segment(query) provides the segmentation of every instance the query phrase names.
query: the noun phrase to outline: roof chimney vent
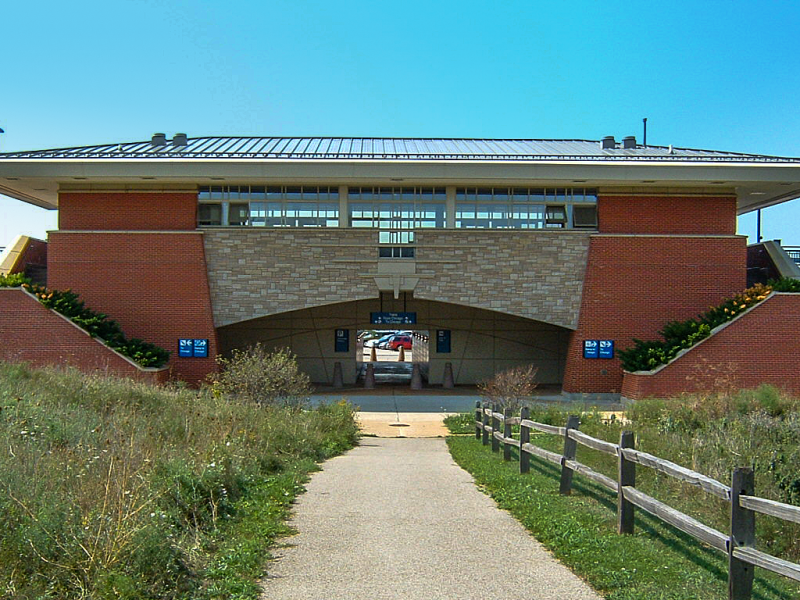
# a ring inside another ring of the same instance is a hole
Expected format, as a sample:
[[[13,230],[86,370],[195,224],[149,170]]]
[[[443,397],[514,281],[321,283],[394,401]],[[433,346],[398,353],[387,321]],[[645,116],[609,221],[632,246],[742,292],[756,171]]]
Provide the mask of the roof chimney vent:
[[[601,149],[616,149],[616,142],[614,136],[605,136],[601,141]]]
[[[635,136],[628,136],[623,138],[622,143],[623,141],[623,149],[633,149],[637,147],[636,139]]]
[[[156,133],[152,135],[151,145],[157,147],[166,146],[167,142],[166,139],[166,135],[163,133]]]
[[[175,133],[173,137],[172,142],[173,146],[180,147],[186,147],[188,144],[187,137],[187,133]]]

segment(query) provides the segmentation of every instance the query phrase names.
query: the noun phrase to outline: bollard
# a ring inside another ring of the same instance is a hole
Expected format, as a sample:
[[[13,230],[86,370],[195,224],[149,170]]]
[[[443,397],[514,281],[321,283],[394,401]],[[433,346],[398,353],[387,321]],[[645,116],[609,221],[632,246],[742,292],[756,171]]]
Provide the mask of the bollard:
[[[377,361],[377,357],[375,345],[371,347],[370,358],[370,362],[375,362]]]
[[[344,387],[343,381],[342,368],[341,362],[338,361],[334,363],[333,382],[333,387],[336,389],[340,389]]]
[[[398,361],[399,362],[404,362],[405,360],[405,351],[403,346],[400,346],[399,350]]]
[[[454,389],[454,382],[452,366],[452,362],[446,362],[445,365],[444,370],[443,389]]]
[[[412,369],[411,385],[410,386],[412,390],[422,390],[422,383],[420,365],[416,363],[414,363]]]
[[[375,389],[375,384],[374,365],[370,363],[366,367],[366,371],[364,379],[364,389]]]

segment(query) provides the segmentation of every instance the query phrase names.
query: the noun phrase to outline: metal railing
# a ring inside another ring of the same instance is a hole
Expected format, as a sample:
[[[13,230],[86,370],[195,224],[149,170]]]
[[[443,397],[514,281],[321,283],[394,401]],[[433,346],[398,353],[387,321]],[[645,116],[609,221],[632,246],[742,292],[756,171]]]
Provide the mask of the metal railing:
[[[800,265],[800,246],[781,246],[787,254],[796,264]]]

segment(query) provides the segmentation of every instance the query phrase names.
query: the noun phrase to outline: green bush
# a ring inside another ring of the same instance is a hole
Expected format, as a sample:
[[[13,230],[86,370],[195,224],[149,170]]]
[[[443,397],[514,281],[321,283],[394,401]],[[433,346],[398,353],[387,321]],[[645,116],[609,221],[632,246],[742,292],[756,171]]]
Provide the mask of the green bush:
[[[668,322],[658,333],[664,340],[644,340],[633,339],[633,347],[618,351],[624,370],[631,372],[652,370],[672,360],[680,351],[691,347],[709,336],[714,328],[733,319],[737,315],[765,299],[773,290],[772,284],[775,283],[781,287],[781,291],[800,291],[800,283],[786,283],[787,279],[779,282],[771,282],[766,286],[758,284],[726,300],[695,318],[679,321]]]
[[[79,296],[70,290],[64,291],[53,290],[34,284],[22,274],[0,275],[0,287],[22,287],[34,295],[44,306],[61,314],[89,333],[93,337],[103,340],[108,346],[142,366],[160,368],[168,362],[170,352],[156,345],[136,338],[127,339],[118,323],[107,316],[87,308]]]
[[[299,409],[306,406],[312,390],[309,377],[299,370],[295,356],[286,348],[270,351],[259,343],[244,350],[234,350],[230,358],[218,357],[221,372],[215,376],[213,387],[217,393],[247,402],[251,402],[266,406],[281,406]]]

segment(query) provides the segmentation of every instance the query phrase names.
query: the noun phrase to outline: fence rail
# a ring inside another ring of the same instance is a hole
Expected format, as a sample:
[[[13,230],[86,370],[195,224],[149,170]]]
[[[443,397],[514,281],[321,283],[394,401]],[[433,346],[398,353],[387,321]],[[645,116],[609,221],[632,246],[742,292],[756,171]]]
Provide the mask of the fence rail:
[[[521,473],[529,473],[531,455],[561,467],[560,493],[570,494],[573,474],[578,474],[616,493],[618,533],[631,534],[634,528],[634,507],[641,509],[728,556],[729,600],[751,600],[755,565],[800,582],[800,565],[779,558],[755,549],[755,514],[759,513],[800,524],[800,507],[754,496],[753,473],[750,468],[738,468],[733,471],[730,486],[672,462],[635,449],[633,432],[623,431],[618,444],[596,438],[579,431],[579,417],[570,416],[565,427],[530,421],[528,408],[523,408],[518,418],[509,411],[499,412],[496,407],[475,402],[475,436],[485,445],[491,443],[493,451],[498,452],[502,443],[504,460],[512,460],[511,447],[517,447]],[[731,507],[730,531],[723,533],[635,488],[636,465],[651,468],[680,481],[694,486],[729,503]],[[617,480],[609,477],[576,460],[577,444],[617,457]],[[529,443],[531,430],[561,437],[565,441],[562,455]],[[512,434],[512,425],[519,425],[519,438],[515,439]]]

